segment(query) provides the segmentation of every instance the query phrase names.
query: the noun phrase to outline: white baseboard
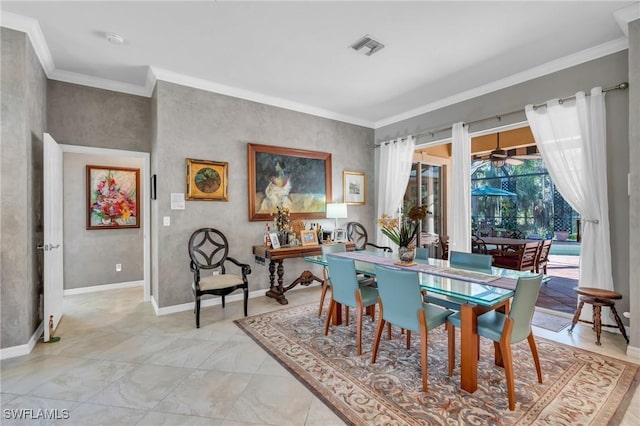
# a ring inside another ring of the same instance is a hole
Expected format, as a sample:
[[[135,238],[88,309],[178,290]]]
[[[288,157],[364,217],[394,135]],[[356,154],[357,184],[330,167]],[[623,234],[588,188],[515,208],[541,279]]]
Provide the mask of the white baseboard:
[[[12,358],[20,356],[27,355],[32,351],[37,342],[44,331],[44,322],[41,322],[29,340],[26,344],[0,349],[0,359],[5,359]]]
[[[134,281],[118,283],[100,285],[77,288],[64,290],[64,296],[82,294],[103,291],[136,287],[140,286],[140,287],[144,286],[144,280]]]
[[[157,304],[155,297],[152,297],[152,304],[156,315],[165,315],[194,309],[194,301],[182,304],[169,306],[160,308]],[[221,297],[213,297],[211,298],[202,299],[200,308],[212,306],[221,305]],[[225,301],[226,303],[243,300],[243,292],[239,292],[225,297]],[[249,292],[249,298],[265,297],[266,289],[262,289]]]
[[[632,358],[639,359],[640,359],[640,347],[636,347],[628,345],[627,348],[626,355]]]

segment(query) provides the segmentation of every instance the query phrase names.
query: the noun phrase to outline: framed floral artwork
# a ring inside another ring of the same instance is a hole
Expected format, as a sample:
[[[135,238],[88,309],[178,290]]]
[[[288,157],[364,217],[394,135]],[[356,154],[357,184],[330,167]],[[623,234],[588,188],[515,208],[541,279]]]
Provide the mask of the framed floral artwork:
[[[326,218],[326,202],[331,199],[331,162],[332,158],[330,153],[255,144],[248,143],[248,171],[249,175],[248,190],[249,221],[270,221],[279,207],[289,210],[291,220],[321,218]]]
[[[365,196],[365,174],[361,172],[343,171],[343,202],[347,204],[356,205],[364,205],[366,201]]]
[[[87,207],[87,221],[86,228],[90,230],[105,229],[140,228],[139,195],[139,169],[92,165],[86,165]]]
[[[228,162],[219,162],[204,160],[199,160],[186,158],[186,167],[187,183],[186,200],[221,201],[228,201]]]

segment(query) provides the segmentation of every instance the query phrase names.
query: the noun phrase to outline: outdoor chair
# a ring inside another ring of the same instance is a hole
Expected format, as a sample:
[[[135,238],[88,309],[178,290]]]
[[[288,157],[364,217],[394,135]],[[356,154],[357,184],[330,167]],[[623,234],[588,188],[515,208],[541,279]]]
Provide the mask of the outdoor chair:
[[[387,252],[392,252],[392,248],[385,246],[381,246],[368,242],[368,235],[364,226],[357,222],[349,222],[346,226],[347,239],[355,244],[355,250],[358,251],[362,250],[366,250],[368,246]]]
[[[481,238],[477,236],[472,236],[472,253],[483,254],[487,254],[487,247],[485,241]]]
[[[330,255],[327,258],[329,276],[331,277],[331,301],[325,325],[325,335],[328,335],[329,327],[333,311],[338,308],[337,303],[356,309],[357,329],[357,351],[358,355],[362,355],[362,323],[365,308],[376,304],[378,299],[378,290],[370,286],[360,286],[357,279],[354,260]],[[375,321],[375,307],[371,312],[372,321]]]
[[[547,274],[547,270],[548,258],[552,244],[552,240],[548,239],[543,241],[538,252],[536,263],[536,273],[540,273],[540,268],[544,268],[543,269],[544,274]]]
[[[420,332],[421,344],[422,388],[424,392],[428,391],[427,371],[428,357],[428,331],[446,323],[447,318],[452,312],[440,307],[421,302],[421,291],[418,273],[413,271],[408,271],[375,265],[379,297],[378,301],[380,312],[372,353],[372,363],[375,363],[380,342],[385,323],[391,323],[406,331],[407,349],[410,349],[411,332]]]
[[[496,365],[504,365],[507,388],[509,408],[512,412],[515,408],[515,392],[513,362],[511,346],[527,338],[533,358],[539,383],[542,383],[542,376],[537,349],[531,327],[531,323],[542,279],[542,274],[531,277],[519,277],[509,314],[505,314],[494,310],[485,313],[477,317],[477,335],[490,339],[495,342],[495,349]],[[455,327],[460,327],[461,321],[460,312],[448,317],[448,375],[452,376],[455,363]]]
[[[213,228],[201,228],[192,233],[188,245],[190,260],[190,268],[193,273],[192,289],[195,297],[195,305],[194,312],[196,316],[196,327],[200,328],[200,319],[201,297],[205,295],[221,296],[221,302],[223,309],[225,306],[225,296],[239,289],[244,291],[244,316],[247,317],[248,293],[248,284],[247,277],[252,271],[248,264],[241,263],[228,255],[229,251],[228,241],[223,233]],[[240,275],[227,273],[227,267],[230,263],[240,268]],[[218,274],[214,275],[215,270]]]
[[[541,242],[531,242],[525,244],[521,249],[514,252],[514,255],[504,253],[493,257],[493,266],[520,271],[529,271],[534,272],[536,269],[536,265],[540,243]]]
[[[330,277],[328,273],[327,267],[323,267],[323,278],[321,295],[319,308],[318,315],[320,317],[322,313],[324,302],[326,296],[327,290],[330,285]],[[334,253],[346,252],[346,245],[343,243],[336,243],[332,244],[324,244],[321,246],[322,254],[326,256],[326,255]],[[358,281],[359,285],[370,285],[374,283],[374,280],[368,277],[358,276]],[[346,318],[348,318],[348,307],[346,312]]]

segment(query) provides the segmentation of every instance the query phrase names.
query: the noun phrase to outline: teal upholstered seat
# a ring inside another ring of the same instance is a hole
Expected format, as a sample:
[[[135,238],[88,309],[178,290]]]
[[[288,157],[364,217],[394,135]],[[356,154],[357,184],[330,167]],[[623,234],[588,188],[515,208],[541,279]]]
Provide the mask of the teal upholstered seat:
[[[537,349],[531,327],[531,323],[542,278],[542,274],[526,278],[519,277],[510,310],[508,315],[492,310],[477,317],[477,331],[478,335],[492,340],[498,344],[496,357],[504,363],[510,411],[515,409],[515,397],[511,345],[527,339],[532,353],[539,383],[542,383],[542,376]],[[461,320],[460,313],[456,313],[448,318],[449,324],[448,340],[449,344],[449,376],[452,375],[455,359],[455,327],[460,327]]]
[[[490,274],[492,273],[492,257],[489,255],[451,251],[449,254],[449,263],[451,267]],[[442,296],[443,295],[434,296],[429,294],[424,298],[427,302],[443,306],[449,309],[458,310],[460,309],[461,301],[452,297]]]
[[[330,284],[330,277],[327,270],[326,265],[323,270],[323,279],[320,303],[319,307],[318,316],[321,316],[322,312],[327,290]],[[347,252],[345,243],[335,243],[333,244],[323,244],[321,248],[323,255],[334,253]],[[374,280],[368,277],[358,276],[358,281],[359,285],[370,285],[374,283]],[[347,312],[347,319],[348,317],[348,310]]]
[[[372,363],[375,363],[381,336],[386,322],[396,325],[407,331],[407,348],[410,348],[411,332],[420,332],[421,340],[422,378],[423,391],[428,391],[427,378],[427,355],[428,331],[445,323],[447,318],[452,312],[440,307],[423,302],[418,273],[413,271],[402,270],[376,265],[376,274],[379,296],[380,315],[375,337],[372,356]]]
[[[327,336],[333,310],[337,308],[336,303],[356,309],[357,329],[357,341],[358,355],[362,354],[362,323],[364,308],[376,305],[378,298],[378,291],[375,287],[359,285],[356,273],[354,260],[335,256],[328,255],[327,259],[329,275],[332,283],[331,287],[332,291],[331,301],[325,327],[325,334]],[[375,320],[375,309],[372,312],[372,320]]]

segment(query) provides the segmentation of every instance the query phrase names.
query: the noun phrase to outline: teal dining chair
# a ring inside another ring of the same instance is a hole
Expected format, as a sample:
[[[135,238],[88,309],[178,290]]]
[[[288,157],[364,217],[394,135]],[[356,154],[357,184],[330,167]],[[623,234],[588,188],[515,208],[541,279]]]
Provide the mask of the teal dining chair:
[[[492,274],[492,256],[484,254],[470,253],[451,251],[449,254],[449,261],[450,267]]]
[[[429,250],[426,248],[421,247],[417,247],[415,250],[415,259],[423,260],[427,260],[429,257]]]
[[[321,316],[327,291],[330,284],[330,277],[327,270],[326,265],[323,269],[323,278],[320,302],[318,314],[319,318]],[[322,254],[326,256],[326,255],[334,253],[347,252],[345,243],[334,243],[332,244],[323,244],[321,247]],[[359,285],[370,285],[375,281],[368,277],[358,276],[358,281]],[[346,318],[348,318],[348,309],[346,313]],[[348,320],[347,323],[348,326]]]
[[[359,356],[362,352],[362,325],[364,309],[370,306],[374,307],[371,313],[372,321],[376,320],[375,319],[375,306],[378,300],[378,291],[375,287],[359,286],[355,268],[355,263],[353,259],[344,258],[328,255],[327,260],[328,272],[331,279],[331,301],[325,327],[325,335],[328,335],[329,326],[334,309],[337,309],[337,302],[344,306],[356,309],[357,329],[357,350]]]
[[[507,388],[509,408],[512,412],[515,408],[515,396],[513,362],[511,345],[527,339],[533,358],[539,383],[542,383],[542,376],[537,348],[531,326],[535,305],[543,276],[541,274],[531,277],[519,277],[509,313],[505,314],[494,310],[485,313],[477,317],[477,335],[493,340],[496,350],[496,364],[502,362],[504,366]],[[452,375],[455,362],[455,327],[460,327],[461,319],[460,312],[448,317],[448,351],[449,361],[448,376]]]
[[[449,261],[450,267],[491,274],[492,272],[492,256],[480,254],[451,251],[449,254]],[[462,302],[452,297],[440,295],[434,296],[428,294],[424,297],[427,302],[435,304],[454,310],[460,310],[460,305]]]
[[[376,275],[379,297],[380,314],[373,347],[372,358],[372,363],[376,362],[377,353],[385,323],[391,323],[405,330],[407,338],[407,349],[410,349],[411,332],[420,332],[421,344],[422,388],[424,392],[428,392],[427,369],[428,331],[446,323],[447,317],[453,313],[441,307],[423,302],[418,273],[413,271],[409,271],[375,265]]]

